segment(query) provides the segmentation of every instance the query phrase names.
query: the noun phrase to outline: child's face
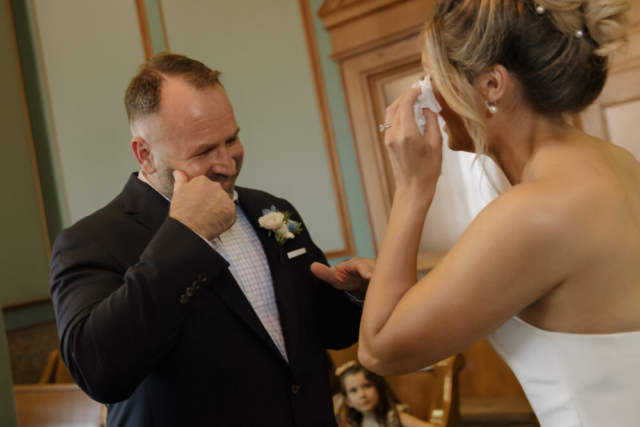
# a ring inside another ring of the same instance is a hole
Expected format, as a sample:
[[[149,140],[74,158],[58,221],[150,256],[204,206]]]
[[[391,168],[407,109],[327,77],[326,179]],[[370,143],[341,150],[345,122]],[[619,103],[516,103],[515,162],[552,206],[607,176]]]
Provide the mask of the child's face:
[[[358,372],[358,373],[346,376],[344,379],[344,387],[346,391],[346,396],[345,403],[350,407],[362,413],[372,411],[378,405],[379,399],[379,395],[377,390],[373,384],[368,380],[366,378],[363,372]]]

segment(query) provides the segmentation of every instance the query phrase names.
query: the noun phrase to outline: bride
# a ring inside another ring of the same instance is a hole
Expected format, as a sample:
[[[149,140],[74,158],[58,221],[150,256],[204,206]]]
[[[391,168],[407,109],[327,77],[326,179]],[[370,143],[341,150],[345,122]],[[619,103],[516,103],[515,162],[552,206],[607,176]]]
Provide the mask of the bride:
[[[366,295],[360,333],[359,358],[364,366],[382,375],[394,375],[415,371],[461,351],[487,336],[519,379],[543,427],[595,426],[640,427],[640,280],[640,164],[628,151],[587,135],[567,123],[562,117],[582,111],[598,97],[605,82],[612,53],[627,43],[627,0],[439,0],[423,34],[426,48],[423,63],[441,107],[450,148],[487,155],[498,164],[513,186],[484,209],[435,269],[418,282],[415,264],[423,225],[440,175],[442,139],[434,112],[423,110],[428,123],[423,137],[416,127],[413,106],[421,89],[413,90],[387,108],[385,138],[396,181],[396,189],[387,232]],[[323,274],[316,265],[313,272]]]

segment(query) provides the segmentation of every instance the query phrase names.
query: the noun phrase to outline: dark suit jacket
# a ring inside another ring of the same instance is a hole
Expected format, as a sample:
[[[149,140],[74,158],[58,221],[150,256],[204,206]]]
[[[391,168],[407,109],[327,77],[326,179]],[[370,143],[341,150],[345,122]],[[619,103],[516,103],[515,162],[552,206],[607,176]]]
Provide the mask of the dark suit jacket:
[[[62,232],[55,242],[51,263],[52,297],[56,313],[63,359],[79,386],[94,399],[108,405],[108,426],[278,426],[335,426],[324,350],[346,348],[357,340],[361,309],[339,292],[314,277],[309,268],[313,261],[327,262],[306,231],[284,243],[282,261],[276,240],[257,224],[263,210],[272,206],[292,212],[294,220],[301,220],[293,207],[286,201],[256,190],[237,188],[239,203],[260,238],[271,270],[289,364],[282,357],[228,269],[228,263],[199,236],[179,222],[167,216],[169,204],[163,197],[133,174],[120,195],[105,207]],[[285,254],[299,248],[306,248],[306,254],[290,259]]]

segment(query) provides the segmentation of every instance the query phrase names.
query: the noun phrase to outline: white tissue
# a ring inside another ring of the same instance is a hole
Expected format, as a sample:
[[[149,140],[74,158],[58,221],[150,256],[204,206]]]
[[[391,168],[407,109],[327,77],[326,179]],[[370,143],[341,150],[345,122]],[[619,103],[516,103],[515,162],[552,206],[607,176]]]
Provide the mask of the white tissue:
[[[424,135],[424,129],[427,122],[422,112],[423,109],[426,108],[437,114],[442,110],[434,95],[429,76],[425,76],[424,79],[415,83],[411,88],[421,87],[422,92],[418,97],[418,99],[414,105],[414,116],[419,129],[422,135]]]

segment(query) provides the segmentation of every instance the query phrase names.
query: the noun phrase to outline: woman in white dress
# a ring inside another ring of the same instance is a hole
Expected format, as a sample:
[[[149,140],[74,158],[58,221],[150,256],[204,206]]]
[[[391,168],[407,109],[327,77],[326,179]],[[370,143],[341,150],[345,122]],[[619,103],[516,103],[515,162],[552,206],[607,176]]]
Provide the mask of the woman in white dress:
[[[543,427],[595,426],[640,427],[640,166],[628,151],[587,135],[567,123],[562,117],[585,110],[599,95],[605,82],[610,56],[627,42],[629,0],[439,0],[424,32],[426,73],[430,75],[452,149],[487,154],[500,166],[513,186],[484,209],[435,269],[418,282],[416,272],[416,259],[421,231],[440,175],[442,138],[435,115],[426,109],[427,129],[423,137],[415,124],[413,106],[421,89],[414,89],[387,109],[385,140],[397,182],[387,233],[366,295],[360,335],[359,357],[364,366],[384,376],[413,372],[461,351],[491,334],[491,343],[516,373]]]

